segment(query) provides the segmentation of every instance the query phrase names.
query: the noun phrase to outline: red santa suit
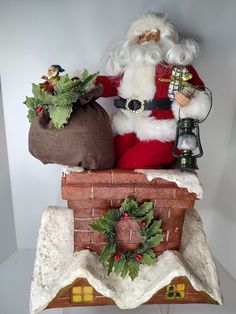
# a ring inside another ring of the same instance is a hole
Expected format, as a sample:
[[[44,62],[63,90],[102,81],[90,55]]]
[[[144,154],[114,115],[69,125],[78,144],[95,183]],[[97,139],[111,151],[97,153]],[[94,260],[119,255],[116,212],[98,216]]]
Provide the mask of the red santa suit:
[[[126,169],[134,169],[143,168],[156,169],[169,167],[173,163],[174,159],[172,152],[175,138],[176,126],[176,120],[179,116],[179,106],[174,100],[174,94],[178,91],[178,87],[175,91],[175,84],[170,80],[176,70],[181,69],[192,74],[192,79],[188,82],[196,86],[202,86],[204,85],[194,68],[190,65],[186,66],[182,65],[178,66],[161,61],[159,64],[147,64],[143,62],[137,64],[132,62],[126,66],[123,72],[117,76],[98,76],[96,84],[101,83],[104,88],[103,97],[119,96],[119,100],[116,104],[119,109],[112,119],[112,124],[114,135],[114,141],[116,157],[116,167]],[[181,117],[191,117],[201,119],[208,111],[210,103],[208,95],[203,91],[197,90],[194,94],[189,105],[181,109]],[[132,112],[132,99],[138,99],[144,102],[144,110],[147,103],[154,108],[138,112]],[[160,18],[155,16],[153,20],[160,25]]]

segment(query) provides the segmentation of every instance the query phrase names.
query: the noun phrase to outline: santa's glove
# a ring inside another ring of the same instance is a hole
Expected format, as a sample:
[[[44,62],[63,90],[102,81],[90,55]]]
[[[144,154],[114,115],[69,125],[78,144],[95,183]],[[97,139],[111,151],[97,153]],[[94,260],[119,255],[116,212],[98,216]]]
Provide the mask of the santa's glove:
[[[104,89],[102,84],[99,84],[94,87],[88,92],[79,98],[79,100],[80,106],[84,106],[92,101],[93,101],[102,96],[103,95],[103,91]]]

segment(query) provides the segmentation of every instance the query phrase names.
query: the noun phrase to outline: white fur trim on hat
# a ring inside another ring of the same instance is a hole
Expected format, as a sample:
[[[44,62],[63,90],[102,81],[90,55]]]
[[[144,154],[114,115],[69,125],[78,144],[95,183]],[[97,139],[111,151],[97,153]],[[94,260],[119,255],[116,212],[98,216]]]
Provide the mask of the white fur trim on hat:
[[[147,13],[143,15],[142,15],[132,22],[129,28],[127,35],[127,39],[131,40],[142,34],[146,31],[149,30],[156,29],[160,30],[160,37],[171,37],[174,42],[178,42],[178,33],[173,25],[168,21],[166,16],[162,14],[154,13]]]
[[[189,105],[185,106],[186,107],[181,107],[180,112],[180,117],[183,118],[192,118],[201,120],[205,118],[207,115],[210,109],[211,103],[211,99],[209,95],[204,91],[200,91],[196,90],[192,98]],[[179,117],[179,110],[180,106],[178,105],[176,101],[175,100],[172,104],[172,110],[175,117],[177,120]]]
[[[175,140],[176,128],[176,119],[169,119],[157,120],[155,117],[151,116],[149,110],[138,114],[132,113],[126,110],[120,109],[114,116],[112,120],[112,126],[114,135],[122,135],[132,133],[134,132],[140,140],[144,141],[153,140],[158,140],[162,142],[169,142]]]

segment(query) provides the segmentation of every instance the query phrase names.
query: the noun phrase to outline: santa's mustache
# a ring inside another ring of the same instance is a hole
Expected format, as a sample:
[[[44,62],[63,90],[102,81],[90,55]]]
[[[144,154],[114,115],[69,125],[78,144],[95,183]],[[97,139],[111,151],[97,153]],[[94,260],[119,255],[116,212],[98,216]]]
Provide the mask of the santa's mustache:
[[[198,46],[196,42],[190,39],[186,39],[179,43],[175,43],[171,38],[166,37],[157,43],[152,41],[139,45],[140,44],[133,43],[128,40],[122,42],[116,47],[111,51],[106,61],[106,68],[107,72],[111,75],[118,75],[124,72],[127,66],[133,64],[140,64],[155,65],[159,63],[163,60],[171,64],[182,65],[186,65],[191,63],[196,56],[198,52]]]
[[[136,44],[131,44],[128,40],[119,44],[109,55],[106,62],[106,69],[110,75],[118,75],[124,71],[127,66],[133,63],[138,64],[144,64],[154,65],[160,62],[163,58],[163,52],[161,47],[155,43],[149,42],[140,45]]]

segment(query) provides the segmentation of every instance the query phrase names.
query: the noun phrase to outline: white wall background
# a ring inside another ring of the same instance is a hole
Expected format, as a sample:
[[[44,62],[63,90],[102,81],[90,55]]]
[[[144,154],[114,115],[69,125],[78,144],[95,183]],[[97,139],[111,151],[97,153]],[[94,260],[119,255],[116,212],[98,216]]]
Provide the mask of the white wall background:
[[[167,13],[179,30],[185,36],[191,36],[200,42],[202,49],[201,54],[195,65],[207,86],[212,89],[214,96],[214,110],[210,117],[201,128],[202,139],[205,155],[199,162],[200,170],[199,174],[206,191],[204,200],[197,204],[203,220],[210,244],[218,260],[236,277],[235,251],[232,247],[232,239],[236,236],[235,227],[236,219],[234,208],[236,182],[233,177],[234,169],[232,156],[235,155],[235,141],[233,128],[236,92],[235,83],[236,64],[235,60],[236,44],[234,38],[236,2],[232,0],[158,0],[98,0],[53,0],[49,1],[11,0],[0,0],[0,71],[2,78],[3,99],[14,211],[18,248],[35,248],[42,209],[51,204],[57,205],[64,204],[60,198],[60,166],[51,165],[45,166],[31,156],[27,150],[27,140],[29,125],[26,117],[27,111],[22,102],[25,96],[31,94],[31,82],[38,82],[41,75],[45,74],[49,65],[55,63],[61,64],[68,72],[72,73],[85,67],[90,71],[103,70],[100,60],[113,44],[124,37],[129,22],[138,15],[150,10]]]
[[[4,119],[3,112],[2,96],[1,89],[1,79],[0,82],[0,264],[4,260],[16,250],[16,238],[14,222],[13,213],[12,199],[10,181],[9,168],[8,161],[6,140]]]

